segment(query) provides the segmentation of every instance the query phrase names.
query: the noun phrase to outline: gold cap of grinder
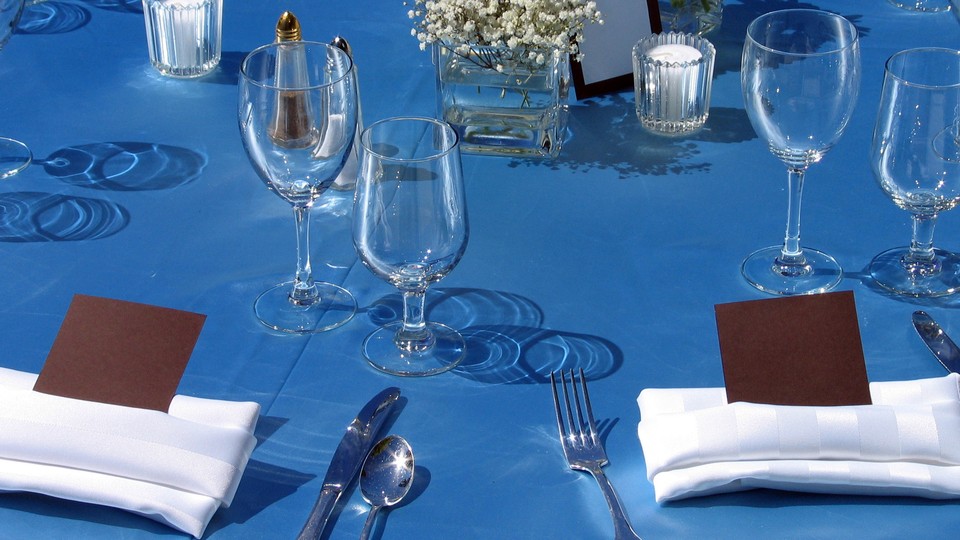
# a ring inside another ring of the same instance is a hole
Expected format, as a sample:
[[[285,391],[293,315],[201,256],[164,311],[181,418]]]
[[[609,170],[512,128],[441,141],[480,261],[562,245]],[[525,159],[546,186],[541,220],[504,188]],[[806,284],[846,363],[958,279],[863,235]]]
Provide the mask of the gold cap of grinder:
[[[292,12],[284,11],[280,17],[276,26],[276,41],[298,41],[302,40],[302,33],[299,21]]]

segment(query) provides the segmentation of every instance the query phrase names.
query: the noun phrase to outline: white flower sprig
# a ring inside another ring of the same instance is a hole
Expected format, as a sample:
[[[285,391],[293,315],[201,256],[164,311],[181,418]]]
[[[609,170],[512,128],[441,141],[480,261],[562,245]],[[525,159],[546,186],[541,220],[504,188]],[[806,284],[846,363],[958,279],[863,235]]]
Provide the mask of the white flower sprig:
[[[434,43],[449,48],[456,54],[490,68],[504,71],[506,62],[513,62],[530,67],[541,67],[547,64],[553,51],[570,54],[579,59],[583,57],[578,45],[583,39],[583,29],[586,23],[602,23],[601,14],[593,0],[412,0],[412,6],[408,13],[409,18],[415,21],[411,34],[419,40],[422,50]],[[477,46],[509,49],[509,58],[478,53]]]

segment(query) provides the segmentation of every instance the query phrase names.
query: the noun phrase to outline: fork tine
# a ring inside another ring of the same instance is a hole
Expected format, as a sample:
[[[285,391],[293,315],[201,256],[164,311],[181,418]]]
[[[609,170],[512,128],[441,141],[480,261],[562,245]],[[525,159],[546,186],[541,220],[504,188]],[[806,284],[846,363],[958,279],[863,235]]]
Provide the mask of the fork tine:
[[[570,368],[569,372],[570,376],[571,390],[576,410],[576,418],[577,428],[576,432],[579,439],[582,444],[586,443],[586,434],[584,418],[580,397],[580,393],[577,388],[576,376],[574,371]],[[571,422],[573,422],[573,418],[571,413]]]
[[[551,372],[550,377],[555,407],[555,411],[557,419],[558,430],[562,441],[566,439],[566,430],[564,426],[563,415],[561,408],[557,387],[555,372]]]
[[[596,443],[598,440],[599,435],[589,396],[585,376],[582,368],[580,368],[580,378],[584,404],[586,411],[590,434],[591,439]]]
[[[577,417],[574,416],[571,404],[570,393],[567,386],[563,371],[561,371],[560,374],[561,383],[563,390],[567,414],[569,430],[570,436],[579,442],[582,442],[582,423],[577,421]],[[574,398],[576,403],[578,414],[580,405],[575,393]],[[571,373],[571,384],[573,387],[573,391],[575,392],[575,386],[572,381],[572,371]]]

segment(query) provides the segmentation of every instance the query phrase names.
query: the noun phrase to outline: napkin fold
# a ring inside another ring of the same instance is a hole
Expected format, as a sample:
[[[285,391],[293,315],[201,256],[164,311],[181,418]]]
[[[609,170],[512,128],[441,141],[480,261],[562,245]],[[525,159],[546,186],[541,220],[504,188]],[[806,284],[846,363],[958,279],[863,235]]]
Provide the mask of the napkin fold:
[[[728,404],[724,388],[676,389],[644,389],[637,398],[641,419],[637,429],[646,462],[648,479],[653,483],[657,502],[761,487],[805,492],[877,495],[905,495],[939,499],[960,498],[960,375],[952,374],[940,378],[870,383],[872,405],[823,407],[769,405],[741,402]]]
[[[231,503],[256,442],[253,432],[259,415],[259,404],[251,402],[231,402],[178,395],[173,398],[168,413],[62,397],[33,391],[36,375],[0,367],[0,491],[30,491],[67,499],[116,507],[151,518],[199,538],[217,509]]]

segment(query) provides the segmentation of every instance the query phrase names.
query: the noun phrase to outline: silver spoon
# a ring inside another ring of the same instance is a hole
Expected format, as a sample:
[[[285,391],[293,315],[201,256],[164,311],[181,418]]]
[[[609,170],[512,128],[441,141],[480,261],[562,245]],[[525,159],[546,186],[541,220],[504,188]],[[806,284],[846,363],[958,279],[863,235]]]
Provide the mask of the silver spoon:
[[[367,518],[360,536],[361,540],[367,539],[379,510],[385,506],[391,506],[398,503],[408,492],[412,485],[414,470],[414,455],[411,447],[404,438],[394,435],[389,435],[375,444],[367,456],[362,467],[359,480],[362,496],[371,506]]]

